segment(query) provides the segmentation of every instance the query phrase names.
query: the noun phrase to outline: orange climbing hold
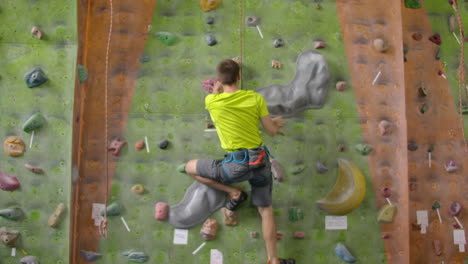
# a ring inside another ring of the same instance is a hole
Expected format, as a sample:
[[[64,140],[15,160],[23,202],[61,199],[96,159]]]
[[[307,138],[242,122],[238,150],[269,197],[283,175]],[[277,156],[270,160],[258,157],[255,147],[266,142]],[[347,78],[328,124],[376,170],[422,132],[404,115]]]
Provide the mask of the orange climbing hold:
[[[216,8],[221,2],[221,0],[200,0],[200,5],[202,9],[206,12],[210,11]]]

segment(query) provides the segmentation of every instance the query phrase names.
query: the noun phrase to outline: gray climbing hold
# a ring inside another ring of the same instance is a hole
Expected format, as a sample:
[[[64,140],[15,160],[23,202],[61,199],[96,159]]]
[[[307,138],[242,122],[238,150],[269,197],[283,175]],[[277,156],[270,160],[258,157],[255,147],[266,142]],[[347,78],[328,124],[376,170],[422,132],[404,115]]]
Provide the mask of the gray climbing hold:
[[[87,69],[84,65],[78,64],[77,66],[78,78],[80,83],[81,83],[85,82],[88,78],[88,73]]]
[[[84,260],[88,262],[92,262],[97,260],[98,259],[102,257],[102,255],[98,253],[89,251],[81,250],[80,249],[80,253]]]
[[[214,17],[208,17],[207,19],[206,17],[205,23],[210,25],[214,24],[215,20]]]
[[[371,151],[372,153],[373,148],[370,146],[366,144],[357,144],[355,147],[356,150],[362,155],[368,155]]]
[[[169,143],[169,142],[168,140],[164,140],[158,143],[158,147],[161,149],[166,149],[168,147]]]
[[[25,75],[25,80],[28,87],[31,88],[37,87],[41,85],[47,81],[48,79],[44,72],[39,68],[35,68],[34,70],[30,72]]]
[[[279,38],[278,38],[273,41],[273,45],[276,49],[277,48],[284,46],[284,42],[283,39]]]
[[[290,170],[291,173],[295,175],[296,175],[304,171],[306,166],[303,164],[297,164],[293,166]]]
[[[287,85],[274,84],[260,89],[256,91],[264,97],[270,113],[275,116],[282,116],[286,117],[295,115],[309,109],[316,109],[320,108],[324,105],[328,92],[330,81],[330,72],[324,56],[314,51],[309,50],[300,54],[297,60],[296,67],[296,72],[293,80]]]
[[[260,18],[257,16],[246,16],[245,21],[246,25],[250,27],[255,27],[260,24]]]
[[[322,161],[318,160],[316,163],[316,168],[317,172],[322,174],[328,172],[328,169]]]
[[[41,113],[38,112],[34,114],[23,124],[23,131],[27,133],[37,130],[41,128],[45,125],[46,121],[44,117]]]
[[[209,33],[206,37],[206,41],[209,46],[213,46],[217,44],[217,41],[214,35],[210,34]]]
[[[344,261],[348,263],[352,263],[356,262],[356,258],[351,254],[345,246],[344,244],[340,243],[338,243],[334,251],[336,255]]]
[[[203,223],[210,215],[224,206],[226,202],[226,197],[225,193],[214,189],[204,184],[195,181],[187,190],[182,201],[175,205],[170,207],[169,214],[169,223],[175,227],[184,229],[193,227]]]
[[[151,57],[149,56],[141,56],[139,59],[140,62],[143,63],[149,62],[151,59]]]
[[[6,218],[6,219],[14,221],[17,221],[23,218],[24,215],[22,210],[19,208],[8,208],[4,209],[1,209],[0,212],[0,217]]]
[[[147,261],[148,259],[148,255],[141,251],[131,250],[124,252],[123,255],[128,257],[128,261],[130,262],[139,263],[143,263]]]
[[[28,256],[24,257],[20,259],[20,263],[25,264],[39,264],[39,262],[35,256]]]

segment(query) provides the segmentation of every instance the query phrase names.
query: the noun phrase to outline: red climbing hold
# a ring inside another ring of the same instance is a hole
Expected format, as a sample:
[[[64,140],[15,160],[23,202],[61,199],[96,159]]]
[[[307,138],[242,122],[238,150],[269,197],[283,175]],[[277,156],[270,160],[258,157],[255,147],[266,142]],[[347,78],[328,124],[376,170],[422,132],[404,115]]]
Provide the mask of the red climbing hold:
[[[9,191],[13,191],[19,188],[20,187],[20,183],[16,177],[12,175],[6,173],[0,170],[0,189],[2,190]]]
[[[435,34],[429,37],[429,40],[437,45],[441,45],[442,44],[442,40],[440,35],[438,33],[436,34]]]

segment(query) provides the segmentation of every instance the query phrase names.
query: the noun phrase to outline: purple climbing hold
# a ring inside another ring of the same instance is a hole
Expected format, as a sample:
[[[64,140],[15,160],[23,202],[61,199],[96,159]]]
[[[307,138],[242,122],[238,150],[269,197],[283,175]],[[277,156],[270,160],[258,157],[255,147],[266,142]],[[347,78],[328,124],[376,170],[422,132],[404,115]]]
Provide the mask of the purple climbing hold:
[[[316,168],[317,172],[322,174],[328,172],[328,169],[322,161],[318,160],[316,163]]]
[[[212,93],[215,84],[218,80],[215,78],[207,78],[203,80],[202,85],[203,89],[209,93]]]
[[[217,40],[215,36],[211,34],[208,34],[206,37],[206,41],[209,46],[213,46],[217,44]]]
[[[389,198],[391,195],[391,189],[388,187],[384,187],[381,189],[381,193],[384,198]]]
[[[438,34],[439,33],[435,34],[429,37],[429,40],[437,45],[441,46],[440,45],[442,44],[442,40],[440,35]]]
[[[459,168],[458,167],[457,163],[453,160],[448,160],[450,161],[445,162],[444,166],[446,171],[450,173],[455,171]]]
[[[43,172],[43,170],[41,168],[33,166],[29,164],[25,164],[24,167],[30,171],[36,174],[42,174]]]
[[[462,208],[461,204],[457,202],[453,202],[450,206],[449,210],[451,215],[454,216],[458,216],[461,212]]]
[[[101,258],[102,256],[101,254],[94,252],[82,250],[80,250],[80,253],[84,260],[88,262],[92,262],[96,260]]]
[[[205,23],[210,25],[214,24],[215,20],[214,17],[208,17],[207,19],[206,17]]]
[[[20,183],[16,177],[0,170],[0,189],[2,190],[9,191],[13,191],[19,188],[20,187]]]

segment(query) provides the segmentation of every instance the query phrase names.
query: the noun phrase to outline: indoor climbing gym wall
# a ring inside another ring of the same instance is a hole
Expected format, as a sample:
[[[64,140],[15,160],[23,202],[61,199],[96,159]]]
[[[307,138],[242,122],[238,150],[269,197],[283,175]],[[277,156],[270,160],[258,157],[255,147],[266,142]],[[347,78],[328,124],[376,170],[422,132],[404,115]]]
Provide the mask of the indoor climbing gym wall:
[[[76,5],[74,1],[52,0],[41,1],[31,0],[20,1],[10,0],[1,0],[0,5],[0,55],[1,59],[0,74],[0,133],[3,143],[3,149],[0,162],[0,264],[29,263],[69,263],[69,217],[71,157],[71,121],[73,110],[73,95],[77,46],[76,29]]]
[[[272,114],[288,116],[284,135],[271,138],[262,131],[262,136],[283,175],[275,180],[273,190],[274,205],[279,235],[279,256],[296,258],[297,263],[344,263],[334,252],[340,242],[339,253],[344,259],[342,244],[362,263],[386,263],[384,247],[377,218],[377,209],[366,156],[372,149],[364,143],[348,69],[341,30],[334,2],[288,1],[223,1],[211,10],[203,10],[198,1],[157,1],[144,52],[133,59],[141,62],[125,130],[119,135],[111,134],[128,143],[119,153],[108,204],[109,232],[107,240],[101,240],[96,252],[102,255],[98,261],[102,263],[123,263],[127,260],[148,259],[148,263],[208,263],[213,260],[213,252],[221,252],[224,263],[263,263],[267,260],[259,216],[254,206],[246,205],[239,210],[236,223],[226,223],[218,200],[201,187],[192,186],[193,179],[180,171],[180,165],[193,158],[221,158],[224,154],[213,126],[204,107],[204,99],[210,90],[209,80],[216,77],[215,67],[224,58],[239,58],[242,66],[242,90],[258,90],[265,98]],[[207,242],[200,234],[205,219],[213,211],[211,218],[218,222],[217,236]],[[169,207],[169,221],[157,221],[165,218],[154,211],[162,210],[165,202]],[[329,215],[346,214],[341,217],[326,220]],[[249,184],[239,184],[243,189],[250,190]]]

